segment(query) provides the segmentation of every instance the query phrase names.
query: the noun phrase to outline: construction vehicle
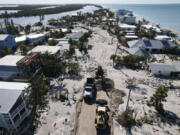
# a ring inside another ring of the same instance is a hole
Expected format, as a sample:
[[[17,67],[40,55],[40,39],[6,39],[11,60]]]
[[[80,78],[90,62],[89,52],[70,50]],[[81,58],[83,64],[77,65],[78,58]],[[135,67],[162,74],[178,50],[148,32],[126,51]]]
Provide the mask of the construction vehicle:
[[[94,78],[87,78],[87,79],[85,86],[84,97],[85,101],[87,99],[93,99],[95,95],[95,91]]]
[[[98,105],[96,109],[96,115],[95,122],[95,126],[97,130],[105,130],[108,124],[108,119],[109,119],[108,115],[107,111],[108,113],[108,110],[107,106],[102,105]]]

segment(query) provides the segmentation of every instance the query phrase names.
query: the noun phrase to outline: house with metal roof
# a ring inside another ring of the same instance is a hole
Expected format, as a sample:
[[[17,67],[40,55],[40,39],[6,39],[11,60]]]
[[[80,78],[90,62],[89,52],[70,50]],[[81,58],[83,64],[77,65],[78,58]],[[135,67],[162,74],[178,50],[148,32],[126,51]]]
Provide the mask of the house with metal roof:
[[[0,82],[0,128],[5,128],[8,132],[10,134],[20,134],[25,129],[22,127],[26,125],[24,124],[22,124],[30,113],[30,111],[27,107],[26,102],[24,96],[24,90],[28,88],[28,84],[26,83],[8,82]]]
[[[145,56],[153,59],[154,57],[151,53],[147,51],[137,47],[138,48],[130,48],[126,49],[127,52],[132,55],[137,56]]]
[[[11,48],[17,45],[16,44],[16,43],[13,35],[5,34],[0,34],[0,49],[1,49],[5,48],[3,47],[7,45],[8,46]]]
[[[25,42],[27,40],[28,40],[30,44],[31,44],[37,41],[43,41],[45,37],[45,35],[43,34],[32,34],[28,35],[25,35],[18,37],[15,38],[16,43],[19,44]]]
[[[11,55],[7,55],[0,59],[0,78],[4,80],[6,80],[10,78],[14,75],[20,74],[21,73],[18,69],[16,63],[24,57],[25,56]]]
[[[171,76],[180,77],[180,62],[178,61],[173,61],[175,62],[163,63],[148,63],[149,69],[150,70],[152,75],[157,76],[163,76],[167,77]]]
[[[141,39],[137,40],[130,41],[128,42],[128,46],[131,48],[137,48],[137,47],[145,50],[151,52],[162,52],[163,47],[167,46],[168,47],[173,47],[177,46],[176,44],[170,41],[162,40],[163,41],[157,40]]]

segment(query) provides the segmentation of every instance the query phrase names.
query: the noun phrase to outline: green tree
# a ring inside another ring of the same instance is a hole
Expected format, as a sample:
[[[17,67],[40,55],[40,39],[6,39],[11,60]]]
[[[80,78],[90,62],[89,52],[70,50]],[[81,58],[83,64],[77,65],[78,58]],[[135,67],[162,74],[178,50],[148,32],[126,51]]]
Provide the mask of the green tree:
[[[19,47],[22,55],[26,55],[29,49],[28,48],[26,45],[20,45],[20,47]]]
[[[58,41],[54,39],[48,41],[48,45],[53,46],[54,46],[58,44]]]
[[[153,106],[154,106],[157,111],[161,114],[165,113],[164,112],[163,103],[161,102],[166,102],[166,98],[168,95],[168,90],[165,86],[161,85],[157,88],[156,93],[151,96],[149,102],[148,100],[148,105]]]
[[[45,104],[45,102],[44,102],[47,96],[47,93],[49,89],[48,86],[46,78],[42,75],[44,74],[37,74],[33,76],[32,76],[29,82],[30,85],[29,86],[27,90],[29,96],[28,100],[28,104],[29,106],[32,110],[30,117],[31,122],[35,127],[37,123],[36,121],[38,120],[38,119],[40,115],[40,111],[44,108]]]
[[[25,29],[25,33],[28,34],[30,33],[31,29],[31,25],[26,25],[24,31]]]

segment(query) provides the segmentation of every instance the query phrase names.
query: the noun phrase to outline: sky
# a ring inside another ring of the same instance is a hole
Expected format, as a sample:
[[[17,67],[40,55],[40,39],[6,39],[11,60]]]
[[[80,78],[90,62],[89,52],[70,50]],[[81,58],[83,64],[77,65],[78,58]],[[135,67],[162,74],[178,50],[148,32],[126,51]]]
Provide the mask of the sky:
[[[180,3],[180,0],[0,0],[0,4],[64,4],[69,3],[67,4],[72,3],[84,3],[101,4],[114,4],[112,3],[117,4],[115,3],[122,4],[157,4],[162,3],[160,4],[171,3]]]

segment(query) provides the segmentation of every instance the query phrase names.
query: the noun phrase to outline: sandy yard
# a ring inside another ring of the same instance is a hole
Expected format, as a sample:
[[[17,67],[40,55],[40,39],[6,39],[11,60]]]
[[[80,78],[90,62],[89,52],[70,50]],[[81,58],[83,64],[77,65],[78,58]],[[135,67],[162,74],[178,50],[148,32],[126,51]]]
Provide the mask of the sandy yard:
[[[148,72],[144,71],[136,71],[128,69],[122,68],[124,69],[117,70],[112,67],[112,61],[110,60],[110,56],[115,53],[116,49],[117,41],[115,38],[112,45],[111,43],[112,38],[106,31],[96,27],[92,30],[96,32],[89,40],[89,44],[93,46],[92,50],[89,50],[90,60],[86,62],[81,61],[81,65],[83,66],[83,73],[82,71],[83,78],[80,80],[74,80],[66,79],[62,82],[67,85],[65,87],[70,91],[70,106],[68,106],[66,102],[54,101],[50,100],[48,112],[43,112],[41,120],[41,124],[36,134],[37,135],[70,135],[71,131],[74,127],[74,120],[76,104],[73,99],[73,95],[75,95],[75,99],[78,101],[82,95],[83,87],[87,76],[91,75],[89,68],[92,67],[96,68],[97,65],[101,65],[105,69],[107,73],[107,77],[113,80],[115,84],[115,88],[123,91],[127,94],[123,99],[124,103],[119,106],[119,113],[125,110],[127,100],[127,96],[129,91],[126,87],[126,83],[125,82],[127,79],[135,77],[137,82],[136,84],[137,88],[132,91],[129,106],[137,112],[137,118],[143,118],[147,112],[148,115],[150,111],[154,113],[154,107],[149,108],[146,104],[146,102],[149,98],[155,91],[156,88],[161,84],[169,85],[170,80],[157,79],[151,76]],[[180,135],[180,127],[175,122],[171,125],[167,122],[158,124],[156,123],[152,125],[144,123],[142,127],[132,127],[131,132],[134,135],[167,135],[165,134]],[[94,135],[96,134],[94,126],[95,109],[95,105],[88,105],[83,102],[82,105],[82,111],[79,118],[79,128],[76,135]],[[167,102],[163,104],[165,109],[171,112],[179,118],[180,116],[180,98],[175,94],[174,90],[169,90],[168,95]],[[126,135],[126,129],[120,126],[113,117],[113,131],[114,135]],[[76,94],[73,94],[75,89],[80,91]],[[180,84],[177,80],[176,84],[180,86]]]

